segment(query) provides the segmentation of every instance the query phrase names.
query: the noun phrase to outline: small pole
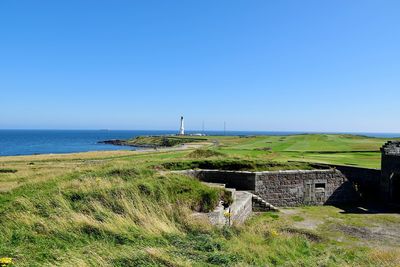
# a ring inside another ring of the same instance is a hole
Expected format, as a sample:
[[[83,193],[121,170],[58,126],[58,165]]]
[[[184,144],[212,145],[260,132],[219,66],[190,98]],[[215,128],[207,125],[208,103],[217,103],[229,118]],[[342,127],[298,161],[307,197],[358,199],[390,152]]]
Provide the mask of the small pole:
[[[231,226],[231,207],[229,207],[229,226]]]

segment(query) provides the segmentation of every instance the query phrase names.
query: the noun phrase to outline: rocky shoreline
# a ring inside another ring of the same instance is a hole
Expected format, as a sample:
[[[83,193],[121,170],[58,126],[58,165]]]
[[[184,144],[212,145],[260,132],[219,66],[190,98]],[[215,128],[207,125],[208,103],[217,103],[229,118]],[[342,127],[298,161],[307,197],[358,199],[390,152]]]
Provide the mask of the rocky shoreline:
[[[143,148],[168,148],[180,146],[189,143],[207,141],[204,138],[192,137],[166,136],[160,135],[162,136],[139,136],[132,139],[125,139],[127,140],[117,139],[101,141],[98,143],[104,144],[108,144],[120,146],[140,147]]]
[[[111,139],[113,140],[106,140],[97,142],[100,144],[107,144],[119,146],[127,146],[134,147],[149,148],[153,148],[158,146],[147,144],[148,145],[141,144],[137,144],[129,143],[129,141],[127,140],[115,139]]]

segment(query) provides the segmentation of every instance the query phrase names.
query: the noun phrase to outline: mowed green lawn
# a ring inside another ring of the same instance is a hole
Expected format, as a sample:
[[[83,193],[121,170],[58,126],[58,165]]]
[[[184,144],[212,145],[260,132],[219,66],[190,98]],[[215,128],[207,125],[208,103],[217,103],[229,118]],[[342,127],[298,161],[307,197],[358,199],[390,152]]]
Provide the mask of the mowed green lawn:
[[[372,138],[363,136],[349,135],[319,134],[307,134],[305,135],[275,136],[259,136],[243,138],[237,137],[216,137],[220,144],[219,151],[233,155],[254,157],[272,159],[283,161],[291,160],[344,165],[358,166],[372,168],[380,168],[380,148],[386,142],[392,139],[378,138]],[[212,139],[215,137],[208,137]]]

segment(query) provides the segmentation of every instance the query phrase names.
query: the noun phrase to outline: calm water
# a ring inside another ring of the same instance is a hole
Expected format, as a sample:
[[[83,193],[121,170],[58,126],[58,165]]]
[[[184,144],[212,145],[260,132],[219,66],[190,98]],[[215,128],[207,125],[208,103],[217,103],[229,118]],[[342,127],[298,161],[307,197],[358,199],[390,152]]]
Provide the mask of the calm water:
[[[140,148],[118,146],[103,144],[98,144],[99,141],[113,139],[126,139],[138,136],[147,135],[174,134],[177,131],[120,131],[82,130],[0,130],[0,156],[21,155],[43,154],[54,153],[67,153],[93,151],[112,150],[134,150]],[[276,135],[299,134],[305,132],[259,132],[227,131],[225,135]],[[366,133],[361,134],[373,137],[384,137],[391,138],[400,136],[400,134]],[[213,135],[221,135],[225,133],[214,131],[210,131],[206,134]]]

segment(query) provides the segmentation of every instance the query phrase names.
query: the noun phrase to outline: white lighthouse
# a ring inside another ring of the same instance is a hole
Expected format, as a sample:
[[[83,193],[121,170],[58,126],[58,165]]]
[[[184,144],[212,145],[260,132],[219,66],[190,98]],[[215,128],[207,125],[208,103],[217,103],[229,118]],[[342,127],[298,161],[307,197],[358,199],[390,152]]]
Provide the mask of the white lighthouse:
[[[184,118],[185,117],[181,116],[180,125],[179,135],[184,135],[185,134],[184,129]]]

